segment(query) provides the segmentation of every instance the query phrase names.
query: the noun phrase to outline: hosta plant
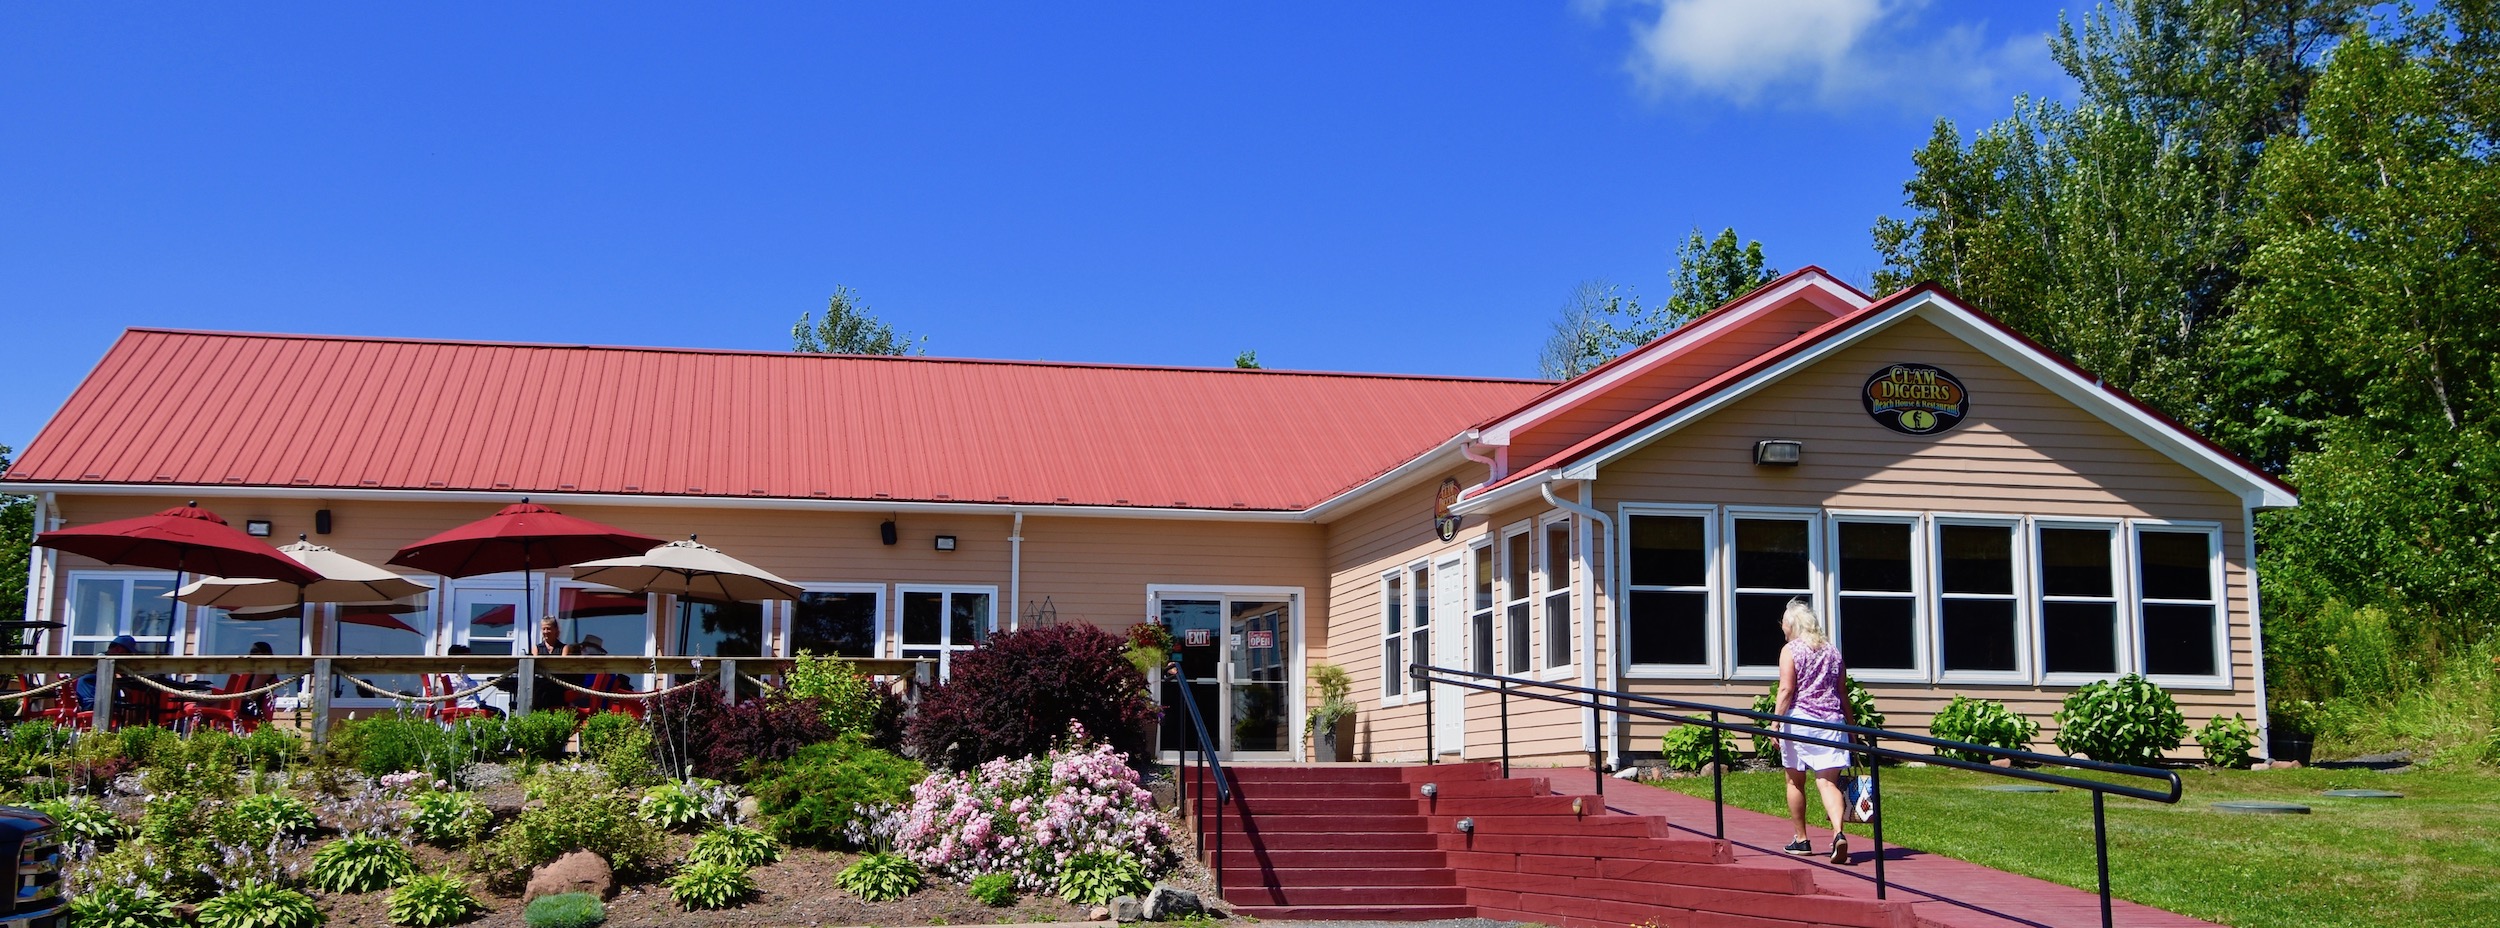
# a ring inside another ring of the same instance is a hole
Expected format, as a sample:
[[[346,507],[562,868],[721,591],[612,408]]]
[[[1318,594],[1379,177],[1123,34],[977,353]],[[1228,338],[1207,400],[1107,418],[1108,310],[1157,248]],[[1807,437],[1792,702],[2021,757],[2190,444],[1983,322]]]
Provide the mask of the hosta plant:
[[[113,812],[91,797],[83,795],[72,795],[61,798],[34,803],[33,808],[51,818],[65,839],[65,843],[87,842],[101,845],[108,844],[125,836],[130,831]]]
[[[2039,724],[2002,703],[1957,695],[1930,720],[1929,733],[1936,738],[1998,748],[2025,750],[2038,733]],[[1938,747],[1936,753],[1941,756],[1983,763],[1992,757],[1985,753]]]
[[[249,823],[257,830],[270,835],[310,833],[319,827],[312,805],[303,800],[283,793],[262,793],[237,800],[231,807],[232,814]]]
[[[1071,858],[1055,880],[1055,889],[1062,899],[1082,905],[1104,904],[1119,896],[1141,894],[1151,887],[1144,869],[1136,858],[1121,852],[1088,852]]]
[[[438,846],[459,847],[471,844],[483,837],[491,824],[492,814],[473,794],[455,791],[428,791],[414,796],[409,813],[411,829],[419,839]]]
[[[386,912],[392,923],[419,928],[439,928],[461,922],[485,910],[464,881],[446,871],[439,874],[414,876],[393,891],[388,900]]]
[[[406,846],[384,838],[364,836],[348,836],[332,842],[314,854],[309,881],[318,890],[331,893],[362,893],[385,888],[415,875],[414,862]]]
[[[2216,716],[2196,731],[2195,738],[2208,764],[2235,769],[2249,767],[2253,761],[2250,753],[2255,746],[2255,733],[2245,720],[2235,713],[2229,717]]]
[[[2109,763],[2144,764],[2159,759],[2166,752],[2179,747],[2187,730],[2183,716],[2170,694],[2136,673],[2118,679],[2091,683],[2074,690],[2055,717],[2059,730],[2054,742],[2061,751]]]
[[[69,902],[69,922],[79,928],[180,928],[182,921],[172,901],[160,895],[117,884],[105,884],[80,893]]]
[[[1671,769],[1694,771],[1713,762],[1724,764],[1731,762],[1734,756],[1732,741],[1724,732],[1701,724],[1677,725],[1669,730],[1661,737],[1661,757]]]
[[[197,921],[201,928],[313,928],[323,923],[325,918],[311,897],[301,892],[252,877],[198,906]]]
[[[664,782],[645,791],[637,807],[638,814],[646,820],[673,830],[682,830],[706,821],[727,822],[733,815],[738,796],[736,790],[719,781],[699,777],[680,782]]]
[[[917,890],[923,881],[919,868],[902,855],[890,852],[875,852],[865,855],[837,875],[837,885],[865,901],[882,902],[901,898]]]
[[[698,837],[686,859],[692,864],[717,863],[746,868],[768,865],[781,859],[780,844],[768,834],[752,828],[731,825],[713,828]]]
[[[1015,878],[1010,874],[995,873],[983,875],[972,880],[967,889],[968,894],[974,899],[992,907],[1004,907],[1013,905],[1018,899],[1018,891]]]
[[[755,893],[755,885],[745,868],[715,863],[700,863],[688,866],[668,881],[669,893],[681,908],[690,911],[723,909],[739,904]]]
[[[594,928],[605,921],[606,915],[604,904],[597,896],[589,893],[576,892],[543,896],[529,903],[523,910],[523,920],[527,928]]]

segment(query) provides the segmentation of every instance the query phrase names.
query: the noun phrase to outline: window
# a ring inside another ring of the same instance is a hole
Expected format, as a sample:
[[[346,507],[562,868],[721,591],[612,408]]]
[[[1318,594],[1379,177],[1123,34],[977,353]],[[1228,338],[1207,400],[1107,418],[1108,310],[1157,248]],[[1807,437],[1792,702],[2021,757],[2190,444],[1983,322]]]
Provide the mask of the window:
[[[900,588],[902,658],[935,658],[939,661],[938,679],[943,680],[950,671],[953,654],[975,648],[995,626],[995,587],[967,587],[959,588]]]
[[[1544,568],[1542,610],[1544,618],[1545,656],[1544,666],[1550,669],[1570,666],[1573,662],[1573,644],[1571,626],[1572,523],[1566,518],[1547,523],[1543,528],[1541,562]]]
[[[1712,611],[1710,575],[1711,555],[1710,520],[1700,515],[1626,514],[1624,521],[1628,550],[1627,656],[1631,664],[1655,669],[1680,668],[1687,671],[1713,667]]]
[[[1915,554],[1919,523],[1915,517],[1850,517],[1835,519],[1835,594],[1832,626],[1852,671],[1872,679],[1892,678],[1924,680],[1922,611]]]
[[[1526,526],[1519,526],[1503,537],[1505,645],[1504,673],[1524,674],[1533,668],[1531,601],[1531,535]]]
[[[883,639],[884,585],[824,585],[811,585],[791,603],[788,654],[795,654],[803,650],[815,655],[866,658],[883,657],[887,654]]]
[[[1433,658],[1430,642],[1430,633],[1432,585],[1429,564],[1416,564],[1409,569],[1412,609],[1406,653],[1408,663],[1420,663],[1431,666]],[[1400,669],[1403,676],[1406,668],[1402,665]],[[1411,686],[1410,677],[1406,683]]]
[[[1382,581],[1381,596],[1383,620],[1382,659],[1381,675],[1383,701],[1396,701],[1403,694],[1405,667],[1402,654],[1405,631],[1403,623],[1403,571],[1389,573]]]
[[[117,636],[128,635],[135,639],[134,653],[158,655],[174,653],[180,634],[178,604],[167,596],[175,589],[174,574],[151,572],[97,572],[81,571],[70,574],[69,654],[101,654]]]
[[[762,604],[752,602],[720,603],[684,598],[675,601],[673,639],[676,654],[718,657],[759,657],[764,655],[765,633]]]
[[[2206,682],[2222,675],[2219,595],[2219,532],[2212,529],[2138,525],[2135,540],[2139,601],[2136,619],[2142,671],[2149,677],[2196,678]]]
[[[1977,524],[1939,520],[1935,527],[1937,564],[1939,660],[1942,678],[2030,682],[2021,659],[2023,630],[2018,613],[2015,570],[2015,524]]]
[[[343,604],[332,606],[330,645],[322,650],[339,655],[425,655],[433,652],[434,636],[433,592],[422,592],[401,602],[373,604]],[[522,595],[519,590],[454,588],[450,592],[457,620],[465,614],[471,621],[455,625],[453,642],[469,644],[477,654],[511,655],[512,630]],[[351,706],[390,705],[389,698],[358,687],[341,671],[332,675],[331,698]],[[356,674],[370,684],[390,692],[416,696],[424,691],[420,674]],[[501,640],[476,637],[483,630],[502,634]]]
[[[1805,517],[1742,516],[1731,519],[1734,588],[1733,633],[1735,666],[1740,674],[1776,674],[1779,653],[1786,642],[1779,622],[1789,600],[1802,600],[1812,604],[1814,521]]]
[[[2115,526],[2088,526],[2043,522],[2035,532],[2039,577],[2039,604],[2042,669],[2048,678],[2061,675],[2101,677],[2121,673],[2115,559]]]
[[[564,585],[557,588],[557,607],[553,614],[560,624],[563,641],[588,653],[603,652],[608,655],[646,655],[650,653],[652,597],[648,594],[623,592],[597,587]]]
[[[1489,675],[1495,673],[1494,646],[1494,568],[1491,546],[1480,542],[1470,548],[1473,584],[1470,620],[1471,667],[1474,672]]]

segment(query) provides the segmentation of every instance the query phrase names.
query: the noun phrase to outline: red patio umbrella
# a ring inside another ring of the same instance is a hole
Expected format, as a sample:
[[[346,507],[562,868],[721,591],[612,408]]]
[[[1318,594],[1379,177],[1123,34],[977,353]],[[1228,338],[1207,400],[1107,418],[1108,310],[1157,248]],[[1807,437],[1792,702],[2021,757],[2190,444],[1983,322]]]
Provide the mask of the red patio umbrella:
[[[518,570],[524,572],[524,589],[528,589],[528,573],[595,560],[639,554],[663,543],[658,539],[565,514],[523,500],[485,518],[441,533],[400,549],[387,563],[432,572],[450,579]]]
[[[33,541],[35,545],[84,556],[109,564],[173,570],[177,573],[176,586],[181,587],[188,572],[196,571],[222,577],[266,579],[299,586],[321,580],[321,575],[265,543],[231,527],[224,519],[191,503],[149,515],[42,533]]]

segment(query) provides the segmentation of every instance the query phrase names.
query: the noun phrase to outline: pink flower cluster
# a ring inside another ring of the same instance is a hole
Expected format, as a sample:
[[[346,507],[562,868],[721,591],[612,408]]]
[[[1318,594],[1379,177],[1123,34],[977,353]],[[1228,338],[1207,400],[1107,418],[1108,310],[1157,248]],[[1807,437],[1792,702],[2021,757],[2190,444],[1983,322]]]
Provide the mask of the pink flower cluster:
[[[901,813],[893,835],[894,848],[929,872],[963,882],[990,873],[1014,874],[1021,888],[1046,891],[1067,862],[1079,853],[1124,851],[1144,863],[1150,875],[1160,874],[1176,861],[1173,827],[1157,810],[1123,755],[1098,745],[1057,748],[1044,757],[992,760],[969,774],[936,773],[913,788],[913,801]]]

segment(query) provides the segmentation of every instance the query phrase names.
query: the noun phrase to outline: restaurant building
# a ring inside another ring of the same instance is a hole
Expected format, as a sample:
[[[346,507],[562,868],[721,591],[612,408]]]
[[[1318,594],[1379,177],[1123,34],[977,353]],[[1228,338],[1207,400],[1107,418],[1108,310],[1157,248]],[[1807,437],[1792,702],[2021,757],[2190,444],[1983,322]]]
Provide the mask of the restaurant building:
[[[37,549],[28,617],[66,623],[47,651],[92,654],[123,633],[158,653],[241,654],[260,641],[282,654],[509,653],[530,644],[521,614],[556,615],[615,654],[926,656],[945,664],[992,632],[1043,623],[1168,624],[1232,758],[1304,757],[1307,668],[1334,663],[1355,678],[1354,758],[1412,762],[1426,752],[1424,700],[1397,670],[1409,662],[1744,706],[1774,682],[1779,610],[1793,598],[1815,604],[1893,727],[1918,729],[1956,693],[2002,701],[2044,723],[2075,685],[2140,672],[2172,691],[2193,725],[2218,714],[2265,718],[2251,523],[2257,510],[2295,505],[2291,489],[1931,285],[1875,299],[1811,267],[1795,272],[1570,382],[138,330],[120,339],[4,477],[0,490],[35,495],[46,530],[139,515],[192,500],[278,542],[301,535],[367,561],[522,498],[659,538],[692,536],[805,587],[800,599],[738,606],[619,593],[554,575],[411,576],[434,591],[393,605],[311,606],[303,617],[238,616],[168,603],[174,577]],[[1655,751],[1659,729],[1578,709],[1516,705],[1510,720],[1514,757],[1561,763]],[[1496,751],[1492,697],[1445,687],[1434,696],[1434,749],[1470,758]],[[340,684],[334,707],[388,707]]]

